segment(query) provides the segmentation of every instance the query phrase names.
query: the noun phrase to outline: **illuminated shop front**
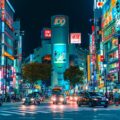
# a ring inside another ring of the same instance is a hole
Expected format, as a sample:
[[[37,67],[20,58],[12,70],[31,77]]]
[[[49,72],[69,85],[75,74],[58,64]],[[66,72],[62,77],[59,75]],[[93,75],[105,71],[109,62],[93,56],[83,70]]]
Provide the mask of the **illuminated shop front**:
[[[8,0],[0,0],[0,31],[1,29],[0,34],[0,39],[1,43],[0,41],[1,46],[0,47],[1,50],[0,55],[1,53],[0,63],[1,67],[0,68],[0,92],[4,93],[9,92],[13,92],[14,87],[15,89],[16,83],[16,71],[14,67],[14,60],[15,60],[13,56],[14,56],[14,40],[15,42],[14,28],[13,23],[14,25],[13,17],[15,12],[13,8]]]
[[[111,91],[117,86],[118,80],[119,64],[119,58],[118,41],[118,37],[114,36],[117,34],[116,25],[116,14],[117,16],[116,10],[116,6],[117,0],[108,0],[104,6],[103,8],[102,25],[102,39],[103,49],[103,53],[105,60],[107,63],[107,74],[108,88],[109,92],[111,89]]]

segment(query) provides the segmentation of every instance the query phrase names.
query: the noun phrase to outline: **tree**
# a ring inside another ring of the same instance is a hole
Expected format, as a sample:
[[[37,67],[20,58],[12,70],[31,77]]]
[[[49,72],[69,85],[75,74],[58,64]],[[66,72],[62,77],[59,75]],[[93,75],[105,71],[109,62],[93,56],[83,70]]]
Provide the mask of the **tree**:
[[[71,66],[67,69],[66,70],[64,73],[64,77],[65,79],[70,81],[70,85],[76,86],[74,85],[78,83],[83,84],[83,75],[84,75],[83,71],[80,70],[79,67],[75,66]]]
[[[30,63],[25,65],[24,65],[22,69],[22,71],[23,79],[29,81],[27,82],[33,83],[33,84],[39,80],[46,80],[50,78],[51,74],[51,69],[52,69],[50,64],[35,63]]]

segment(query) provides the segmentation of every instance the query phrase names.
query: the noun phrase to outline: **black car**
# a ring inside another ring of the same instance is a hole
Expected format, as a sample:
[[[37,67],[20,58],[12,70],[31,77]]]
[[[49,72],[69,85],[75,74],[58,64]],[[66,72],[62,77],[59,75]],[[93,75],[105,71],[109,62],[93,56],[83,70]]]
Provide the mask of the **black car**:
[[[0,105],[1,107],[3,103],[3,99],[1,95],[0,96]]]
[[[102,94],[95,92],[82,92],[84,93],[80,93],[80,94],[77,101],[78,106],[84,105],[88,105],[90,107],[98,106],[102,106],[107,107],[108,105],[108,99]]]

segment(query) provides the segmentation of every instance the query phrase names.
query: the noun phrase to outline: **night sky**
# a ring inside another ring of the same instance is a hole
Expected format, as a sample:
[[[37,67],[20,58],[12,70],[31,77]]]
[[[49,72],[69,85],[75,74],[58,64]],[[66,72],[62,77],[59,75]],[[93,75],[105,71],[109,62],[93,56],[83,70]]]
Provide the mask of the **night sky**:
[[[70,18],[69,19],[70,32],[81,32],[82,34],[82,44],[81,46],[85,48],[88,48],[88,33],[90,33],[90,24],[89,19],[93,17],[93,0],[10,0],[10,1],[14,8],[16,12],[15,17],[19,19],[20,17],[22,30],[25,30],[25,37],[23,43],[23,51],[25,55],[26,56],[33,52],[33,49],[41,45],[40,33],[44,26],[45,27],[50,27],[50,22],[52,14],[53,15],[57,15],[61,14],[66,15]]]

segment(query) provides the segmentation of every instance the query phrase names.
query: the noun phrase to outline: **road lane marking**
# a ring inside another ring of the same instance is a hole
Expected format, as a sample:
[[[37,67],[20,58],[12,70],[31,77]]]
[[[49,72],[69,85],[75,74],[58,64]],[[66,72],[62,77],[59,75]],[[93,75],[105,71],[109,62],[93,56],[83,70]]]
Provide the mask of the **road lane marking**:
[[[52,119],[61,120],[74,120],[71,118],[54,118]]]

